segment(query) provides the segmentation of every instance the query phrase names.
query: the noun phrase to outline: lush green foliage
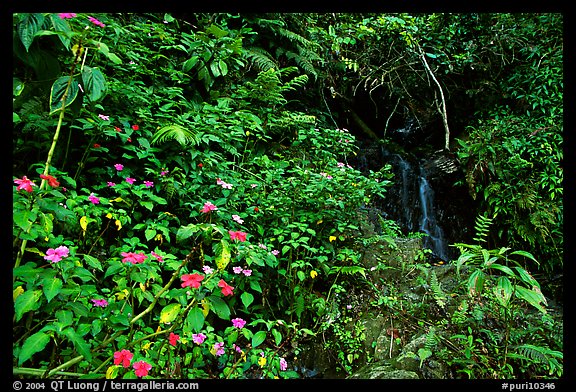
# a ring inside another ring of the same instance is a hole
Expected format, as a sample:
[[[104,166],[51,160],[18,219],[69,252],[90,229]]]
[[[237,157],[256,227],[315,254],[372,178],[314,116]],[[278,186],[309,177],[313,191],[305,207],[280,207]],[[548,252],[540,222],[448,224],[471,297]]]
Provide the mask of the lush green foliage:
[[[366,71],[381,59],[375,55],[383,46],[419,58],[416,42],[426,46],[429,58],[437,58],[430,50],[452,42],[450,36],[421,33],[425,25],[434,33],[438,16],[347,16],[332,27],[330,15],[259,15],[197,14],[185,17],[153,14],[34,14],[13,15],[14,70],[13,89],[14,154],[13,227],[14,373],[33,376],[205,378],[298,378],[289,361],[299,354],[297,341],[320,335],[331,337],[326,346],[336,351],[341,370],[350,373],[361,356],[364,331],[352,312],[341,318],[342,294],[361,288],[371,292],[375,306],[385,306],[400,314],[397,297],[383,294],[362,265],[359,213],[376,196],[384,197],[392,179],[388,167],[366,174],[349,165],[358,148],[354,134],[337,125],[322,88],[333,86],[343,95],[352,79],[369,84],[387,74]],[[491,128],[485,119],[462,144],[461,157],[485,165],[488,147],[496,155],[506,151],[518,158],[490,163],[502,189],[496,192],[493,183],[479,180],[477,170],[468,171],[472,189],[484,193],[486,203],[512,233],[512,245],[521,245],[515,234],[546,254],[561,249],[561,155],[542,152],[559,151],[557,115],[539,92],[527,91],[543,82],[537,72],[531,80],[518,79],[525,68],[518,68],[507,81],[511,96],[526,99],[541,116],[528,115],[536,133],[520,137],[525,115],[512,122],[505,108],[499,123],[507,144],[470,144]],[[457,263],[484,262],[466,285],[478,294],[462,306],[476,306],[479,295],[504,308],[502,322],[511,322],[522,308],[511,296],[545,311],[527,266],[508,267],[503,259],[515,255],[533,259],[527,251],[489,250],[460,243],[467,251]],[[518,345],[513,357],[526,373],[561,374],[558,351],[508,328],[507,341]],[[555,106],[561,99],[561,91],[551,89],[558,71],[552,58],[560,54],[555,50],[525,57],[546,71]],[[440,66],[461,68],[473,60],[463,56],[441,58]],[[381,220],[383,237],[390,243],[400,234],[393,222]],[[447,300],[433,273],[428,275],[438,306]],[[457,332],[481,330],[464,312]],[[395,76],[385,80],[396,98],[404,96]],[[420,359],[428,359],[436,342],[432,333]],[[508,366],[498,376],[511,376],[521,370]],[[461,356],[454,356],[454,366],[469,366]],[[529,230],[550,240],[542,245]],[[442,49],[450,53],[464,50],[456,46]],[[491,276],[487,269],[503,272],[503,277]],[[501,343],[495,336],[488,344],[494,347]]]

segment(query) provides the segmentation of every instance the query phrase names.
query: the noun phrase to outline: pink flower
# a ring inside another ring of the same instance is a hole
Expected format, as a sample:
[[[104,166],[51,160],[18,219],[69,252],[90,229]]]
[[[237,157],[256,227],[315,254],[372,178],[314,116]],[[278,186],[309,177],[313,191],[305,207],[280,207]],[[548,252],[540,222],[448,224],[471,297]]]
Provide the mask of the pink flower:
[[[181,276],[181,280],[182,280],[181,286],[182,288],[190,286],[191,287],[195,288],[199,288],[200,287],[200,283],[204,278],[204,276],[194,273],[196,274],[185,274]]]
[[[284,358],[280,358],[280,369],[281,371],[285,371],[287,368],[287,362]]]
[[[124,167],[122,164],[115,164],[114,166],[117,171],[122,171]]]
[[[240,318],[236,318],[231,320],[234,327],[239,328],[239,329],[243,328],[246,323],[246,321]]]
[[[93,194],[95,193],[91,193],[88,197],[89,200],[94,204],[98,204],[100,203],[100,199]]]
[[[152,250],[151,255],[155,258],[160,262],[163,262],[163,257],[153,251]]]
[[[236,274],[240,274],[242,271],[242,267],[238,266],[234,266],[236,267],[233,267],[233,272]]]
[[[137,264],[142,263],[146,260],[147,256],[145,254],[141,253],[125,252],[120,253],[123,257],[122,262],[127,263]]]
[[[123,349],[123,350],[115,352],[114,355],[114,364],[117,365],[121,363],[124,368],[128,368],[133,357],[133,355],[129,350]]]
[[[109,116],[103,115],[104,114],[99,114],[98,117],[103,120],[108,121],[109,121]]]
[[[160,172],[160,176],[164,176],[169,173],[168,172],[168,171],[164,170]]]
[[[245,220],[241,219],[239,215],[232,215],[232,219],[238,223],[241,224],[245,222],[243,221]]]
[[[217,184],[222,186],[225,189],[232,189],[232,184],[229,184],[223,181],[219,178],[217,180]]]
[[[203,343],[207,336],[202,333],[197,333],[199,334],[192,334],[192,336],[193,342],[199,345]]]
[[[43,258],[50,261],[53,263],[59,262],[62,258],[68,257],[69,253],[69,249],[65,246],[60,246],[55,249],[51,248],[47,250],[46,254],[47,255]]]
[[[246,276],[251,276],[252,272],[252,270],[245,269],[241,271],[243,272],[242,273]]]
[[[37,186],[37,185],[33,183],[34,182],[27,178],[27,176],[23,176],[22,179],[16,179],[15,178],[14,183],[18,184],[17,190],[21,190],[23,189],[28,192],[32,192],[32,186]]]
[[[100,27],[105,27],[105,24],[100,21],[99,20],[95,18],[90,16],[89,18],[88,16],[88,20],[94,24]]]
[[[213,347],[214,347],[215,355],[218,356],[222,355],[225,352],[223,348],[224,344],[224,342],[218,342],[216,343],[215,343]]]
[[[246,241],[246,237],[247,233],[240,231],[229,231],[229,233],[231,240],[237,240],[241,242],[242,242]]]
[[[206,213],[208,213],[215,210],[219,210],[218,209],[214,204],[210,202],[206,202],[204,205],[202,210],[201,211],[201,212]]]
[[[135,131],[138,131],[139,130],[139,126],[135,124],[130,127]]]
[[[76,13],[59,13],[58,16],[62,19],[71,19],[75,17],[76,17]]]
[[[210,266],[206,266],[206,265],[202,267],[202,268],[204,272],[204,273],[209,274],[213,273],[214,272],[212,268]]]
[[[129,177],[128,177],[124,180],[130,184],[133,184],[136,180],[136,179]]]
[[[91,300],[94,304],[94,306],[99,307],[105,307],[109,304],[107,300],[103,299],[91,299]]]
[[[278,250],[273,250],[271,253],[276,256],[280,253],[279,252]]]
[[[112,187],[113,187],[117,184],[113,182],[108,181],[110,182],[107,182],[107,186]]]
[[[218,284],[219,287],[221,287],[221,291],[224,296],[233,295],[233,291],[234,287],[229,285],[222,279],[221,279]]]
[[[146,187],[150,187],[153,186],[154,183],[151,181],[145,181],[143,182]]]
[[[176,346],[177,341],[180,339],[180,336],[171,332],[169,336],[169,344]]]
[[[142,360],[133,364],[133,369],[134,367],[136,376],[140,377],[144,377],[148,375],[148,371],[151,370],[152,366],[144,361]]]

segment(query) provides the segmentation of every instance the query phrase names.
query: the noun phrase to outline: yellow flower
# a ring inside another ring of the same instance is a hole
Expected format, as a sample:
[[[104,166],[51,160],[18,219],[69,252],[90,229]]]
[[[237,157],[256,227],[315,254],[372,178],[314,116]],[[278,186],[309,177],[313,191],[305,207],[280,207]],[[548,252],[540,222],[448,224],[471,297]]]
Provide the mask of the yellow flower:
[[[329,239],[330,242],[332,242],[336,240],[338,238],[335,236],[330,236]]]
[[[312,270],[310,273],[311,278],[313,279],[319,274],[314,270]]]
[[[262,367],[264,367],[267,361],[265,357],[260,357],[258,360],[258,364]]]

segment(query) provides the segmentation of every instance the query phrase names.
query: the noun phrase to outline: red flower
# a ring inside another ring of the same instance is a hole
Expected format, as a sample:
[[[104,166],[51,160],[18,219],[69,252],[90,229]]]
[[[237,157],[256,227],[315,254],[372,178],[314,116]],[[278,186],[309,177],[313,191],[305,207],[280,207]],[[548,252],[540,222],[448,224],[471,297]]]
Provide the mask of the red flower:
[[[127,142],[131,143],[132,141],[132,140],[129,136],[127,139]]]
[[[169,343],[174,346],[176,346],[177,341],[180,339],[180,336],[171,332],[169,336]]]
[[[116,132],[121,133],[122,131],[122,129],[116,126],[114,126]]]
[[[49,186],[54,187],[58,187],[60,184],[54,176],[41,174],[40,177],[40,178],[48,181]]]
[[[138,131],[139,130],[139,126],[135,124],[134,126],[133,124],[131,128],[135,131]]]
[[[19,190],[23,189],[28,192],[32,192],[33,191],[32,186],[36,186],[36,184],[34,184],[32,180],[28,179],[27,176],[23,176],[22,179],[15,179],[14,182],[18,185],[17,190]]]
[[[93,148],[97,149],[101,147],[101,145],[97,143],[94,143],[93,146]]]
[[[259,210],[259,208],[258,207],[254,207],[254,212],[258,212]]]
[[[222,279],[221,279],[217,285],[223,289],[221,291],[224,296],[233,295],[233,291],[234,287],[229,285]]]
[[[182,288],[190,286],[194,288],[198,288],[200,287],[200,283],[204,278],[205,277],[199,274],[185,274],[181,276],[182,281],[181,286]]]
[[[201,163],[200,162],[197,166],[201,168],[203,167],[203,164]]]
[[[121,362],[124,368],[128,368],[133,357],[133,354],[129,351],[125,349],[123,349],[123,350],[115,352],[114,355],[114,364],[118,366]]]

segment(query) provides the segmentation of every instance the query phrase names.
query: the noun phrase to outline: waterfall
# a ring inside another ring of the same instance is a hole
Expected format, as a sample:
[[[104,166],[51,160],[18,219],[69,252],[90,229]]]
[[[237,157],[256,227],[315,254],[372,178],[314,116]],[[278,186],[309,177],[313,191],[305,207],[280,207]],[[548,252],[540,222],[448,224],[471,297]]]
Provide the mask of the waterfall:
[[[429,249],[431,249],[434,255],[445,261],[449,259],[446,248],[443,231],[436,219],[436,212],[434,202],[434,192],[426,176],[425,169],[421,166],[419,180],[420,218],[420,231],[425,233],[428,235],[424,239],[424,246]],[[409,208],[409,206],[405,206],[405,208]]]

